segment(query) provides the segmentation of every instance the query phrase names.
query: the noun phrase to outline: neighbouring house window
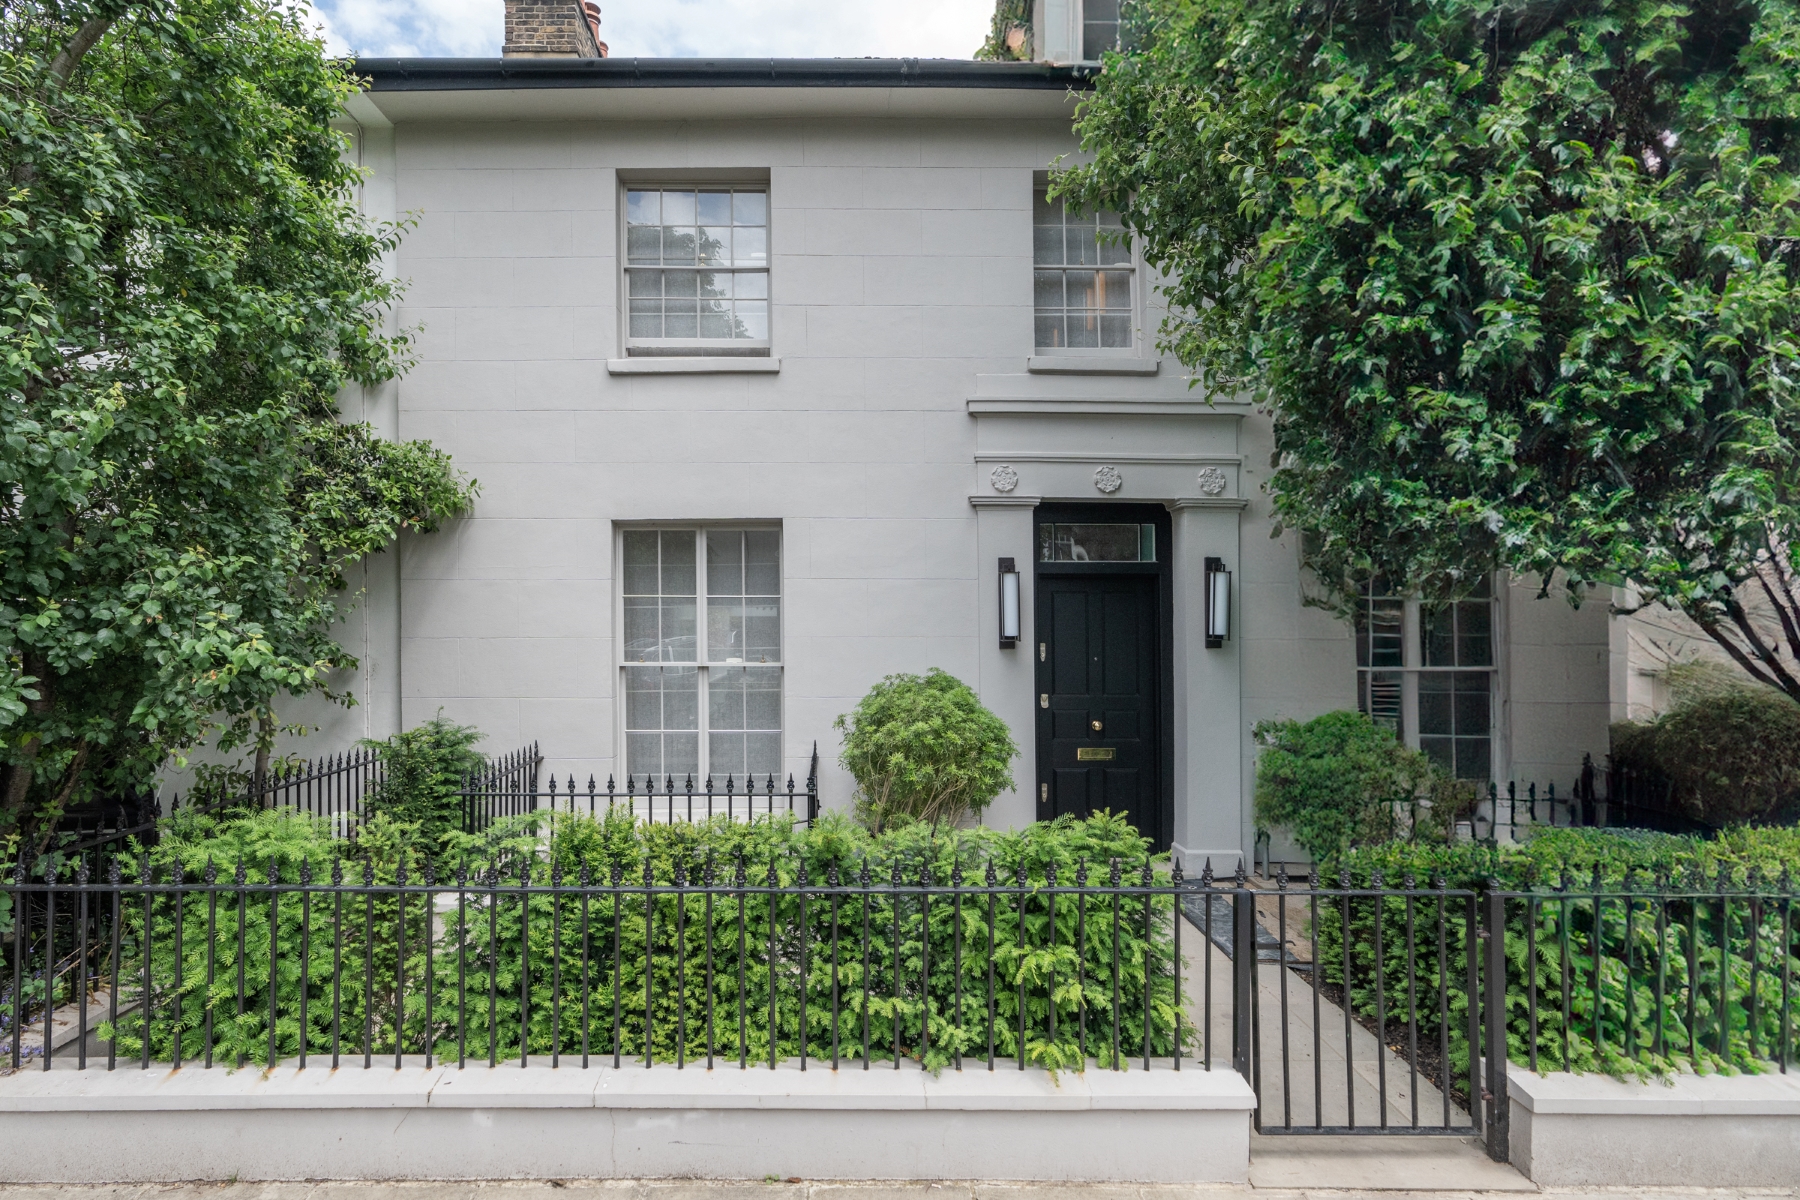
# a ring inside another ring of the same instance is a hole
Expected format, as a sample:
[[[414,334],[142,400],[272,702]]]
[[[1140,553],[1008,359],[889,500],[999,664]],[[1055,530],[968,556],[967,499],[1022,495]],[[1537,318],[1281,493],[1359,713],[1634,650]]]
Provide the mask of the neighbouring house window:
[[[636,782],[713,778],[722,788],[727,778],[760,787],[780,772],[782,754],[780,533],[772,528],[706,528],[629,529],[621,535],[626,773]]]
[[[626,247],[627,355],[767,355],[769,343],[769,202],[767,187],[630,188],[626,194]]]
[[[1494,642],[1494,600],[1490,583],[1485,580],[1474,596],[1453,603],[1429,604],[1395,593],[1380,580],[1366,586],[1358,603],[1355,624],[1357,652],[1359,709],[1459,778],[1486,781],[1492,777],[1497,675]]]
[[[1134,260],[1117,213],[1082,214],[1068,209],[1061,199],[1051,200],[1042,185],[1034,193],[1034,266],[1035,346],[1040,350],[1132,350],[1134,343]]]
[[[1106,52],[1117,49],[1120,42],[1120,0],[1082,0],[1082,61],[1099,61]]]

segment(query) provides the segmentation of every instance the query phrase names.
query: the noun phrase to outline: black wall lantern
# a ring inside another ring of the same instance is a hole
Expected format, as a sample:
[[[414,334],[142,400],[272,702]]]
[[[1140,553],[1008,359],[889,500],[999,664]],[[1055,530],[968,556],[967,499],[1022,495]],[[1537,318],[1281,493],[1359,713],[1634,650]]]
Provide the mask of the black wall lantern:
[[[1230,635],[1230,614],[1231,572],[1227,570],[1221,558],[1207,557],[1204,561],[1206,590],[1205,635],[1205,646],[1209,649],[1221,648]]]
[[[1003,649],[1014,648],[1021,637],[1021,618],[1020,577],[1014,558],[999,558],[999,646]]]

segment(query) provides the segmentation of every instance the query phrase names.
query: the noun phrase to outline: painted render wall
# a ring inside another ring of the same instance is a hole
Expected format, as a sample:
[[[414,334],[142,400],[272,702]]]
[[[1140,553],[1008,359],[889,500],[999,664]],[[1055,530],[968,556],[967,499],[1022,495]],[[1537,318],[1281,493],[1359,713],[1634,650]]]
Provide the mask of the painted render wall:
[[[358,127],[359,153],[376,175],[364,202],[417,219],[394,264],[409,288],[398,324],[418,330],[419,364],[390,390],[398,435],[433,439],[483,485],[473,516],[430,538],[412,538],[370,567],[364,677],[353,685],[381,726],[446,716],[483,727],[494,751],[538,738],[556,773],[615,773],[614,521],[759,519],[782,522],[786,758],[798,778],[817,739],[827,805],[847,804],[852,784],[838,769],[832,721],[884,674],[940,666],[966,679],[1015,727],[1018,791],[997,801],[990,822],[1015,825],[1033,814],[1031,602],[1021,651],[995,646],[994,559],[1031,560],[1030,499],[1094,500],[1092,463],[1116,464],[1127,483],[1114,499],[1167,502],[1175,509],[1177,842],[1193,853],[1232,852],[1249,842],[1254,721],[1354,705],[1354,653],[1347,625],[1302,603],[1294,536],[1269,539],[1267,424],[1238,404],[1208,408],[1172,360],[1152,377],[1032,373],[1031,194],[1033,174],[1075,147],[1062,121],[796,118],[747,121],[402,122],[397,128]],[[610,375],[619,348],[618,171],[768,171],[771,191],[772,336],[779,374]],[[1562,780],[1605,744],[1609,629],[1599,605],[1579,613],[1512,595],[1507,602],[1514,764]],[[1223,652],[1199,650],[1198,558],[1216,552],[1236,571],[1235,637]],[[1219,498],[1196,491],[1196,466],[1217,463],[1231,483]],[[989,471],[1003,460],[1022,476],[1014,494],[995,493]],[[295,747],[308,754],[347,745],[327,732]]]

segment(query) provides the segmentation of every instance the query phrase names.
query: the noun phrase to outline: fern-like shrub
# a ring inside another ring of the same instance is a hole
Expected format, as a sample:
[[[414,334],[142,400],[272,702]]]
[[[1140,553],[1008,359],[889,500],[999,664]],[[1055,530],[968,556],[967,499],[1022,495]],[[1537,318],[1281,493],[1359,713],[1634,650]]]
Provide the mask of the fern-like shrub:
[[[838,717],[834,726],[845,734],[840,763],[858,782],[857,811],[860,819],[874,831],[912,821],[953,825],[986,808],[1000,791],[1015,787],[1009,765],[1018,752],[1007,724],[981,704],[968,685],[935,667],[923,675],[892,674],[876,684],[851,713]]]
[[[459,866],[426,895],[418,829],[381,819],[363,833],[360,860],[343,861],[320,823],[261,813],[240,821],[171,823],[149,861],[159,883],[179,865],[190,883],[212,864],[231,883],[241,856],[246,884],[219,895],[158,896],[149,907],[150,1057],[167,1062],[180,1035],[183,1056],[263,1063],[307,1051],[311,1058],[416,1055],[500,1061],[557,1054],[569,1060],[768,1062],[797,1056],[917,1060],[932,1069],[988,1054],[1057,1071],[1175,1052],[1174,908],[1168,898],[1048,896],[1048,881],[1106,883],[1116,862],[1123,883],[1168,880],[1153,870],[1147,842],[1117,816],[1061,820],[1007,833],[910,825],[879,835],[832,815],[806,830],[786,821],[643,826],[623,817],[510,818],[484,834],[448,838]],[[133,896],[123,911],[124,985],[129,993],[144,981],[144,906]],[[116,1032],[121,1056],[143,1053],[143,1014],[121,1017]],[[318,883],[343,875],[344,891],[272,893],[267,879],[296,883],[302,871]],[[914,891],[920,883],[982,885],[992,870],[995,892],[954,898]],[[803,881],[851,888],[835,896],[770,893]],[[721,887],[710,895],[659,890],[711,880]]]
[[[1800,1055],[1800,989],[1783,987],[1783,978],[1800,980],[1799,923],[1786,918],[1787,906],[1775,896],[1800,872],[1800,829],[1739,829],[1712,840],[1630,830],[1548,830],[1517,846],[1388,844],[1351,850],[1333,864],[1321,884],[1434,889],[1535,892],[1546,898],[1535,906],[1509,901],[1506,928],[1508,1050],[1514,1064],[1531,1063],[1534,1006],[1538,1068],[1642,1077],[1673,1072],[1765,1071],[1786,1037],[1790,1060]],[[1423,896],[1412,899],[1363,897],[1321,904],[1317,932],[1323,980],[1346,988],[1354,1011],[1373,1018],[1381,999],[1390,1022],[1407,1020],[1405,981],[1409,948],[1418,966],[1418,1038],[1426,1046],[1447,1045],[1453,1072],[1467,1081],[1467,898]],[[1558,891],[1648,891],[1654,887],[1679,893],[1674,898],[1608,899],[1597,914],[1592,899],[1556,900]],[[1761,904],[1735,898],[1728,907],[1706,895],[1722,889],[1767,893]],[[1447,997],[1445,1020],[1439,1016],[1440,985]],[[1566,981],[1569,1019],[1563,1018]]]

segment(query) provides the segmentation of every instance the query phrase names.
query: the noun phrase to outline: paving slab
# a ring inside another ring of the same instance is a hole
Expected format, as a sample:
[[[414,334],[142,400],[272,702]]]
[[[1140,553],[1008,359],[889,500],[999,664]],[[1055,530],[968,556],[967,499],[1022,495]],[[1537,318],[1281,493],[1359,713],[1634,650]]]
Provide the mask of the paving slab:
[[[1458,1137],[1252,1136],[1250,1182],[1254,1188],[1403,1190],[1408,1191],[1533,1192],[1539,1188],[1509,1164],[1494,1162],[1477,1140]]]

